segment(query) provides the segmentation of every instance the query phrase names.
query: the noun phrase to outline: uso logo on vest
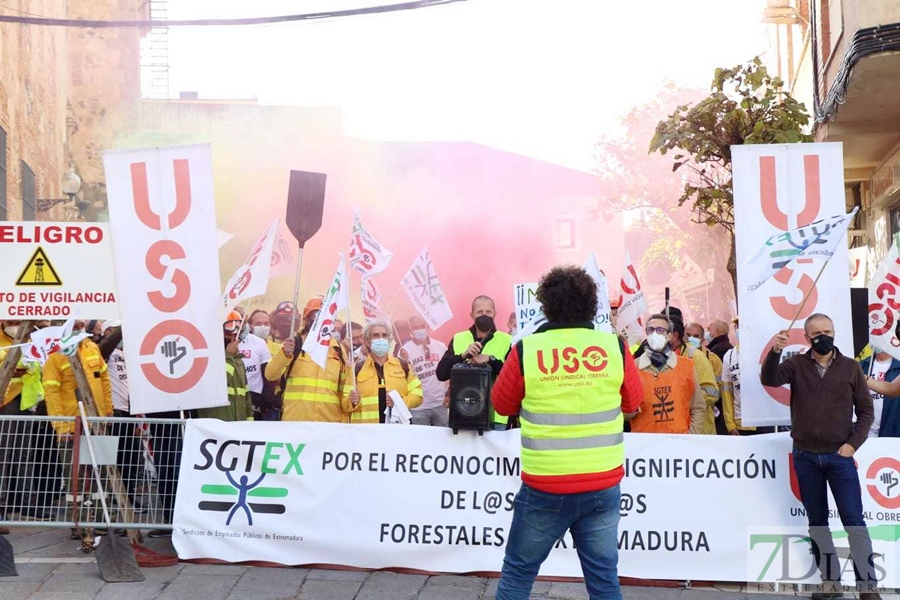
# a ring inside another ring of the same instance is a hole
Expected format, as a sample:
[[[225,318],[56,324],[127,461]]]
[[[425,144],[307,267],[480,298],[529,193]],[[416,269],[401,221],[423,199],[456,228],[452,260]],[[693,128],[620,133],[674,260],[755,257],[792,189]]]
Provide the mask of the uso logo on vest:
[[[561,366],[566,373],[575,374],[581,367],[593,373],[600,373],[608,366],[608,354],[604,349],[598,346],[590,346],[584,349],[580,354],[576,348],[569,346],[561,350],[557,348],[552,349],[552,364],[548,370],[544,350],[538,350],[537,356],[538,369],[544,374],[550,376],[555,375]],[[562,366],[560,359],[560,353],[562,357]],[[550,378],[542,378],[543,381]]]

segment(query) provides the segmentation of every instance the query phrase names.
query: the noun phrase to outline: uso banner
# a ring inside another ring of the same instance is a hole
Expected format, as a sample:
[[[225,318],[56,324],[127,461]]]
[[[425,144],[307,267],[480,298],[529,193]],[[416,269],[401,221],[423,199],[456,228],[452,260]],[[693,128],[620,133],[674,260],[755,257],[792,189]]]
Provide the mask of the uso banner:
[[[795,316],[799,318],[789,334],[791,342],[782,355],[785,359],[808,348],[804,338],[803,322],[814,313],[827,313],[834,321],[837,347],[846,355],[852,356],[853,350],[847,243],[842,241],[813,289],[814,282],[823,262],[809,259],[794,261],[753,291],[747,290],[756,267],[745,264],[770,236],[808,225],[816,221],[846,213],[843,175],[842,145],[837,143],[732,146],[736,249],[738,272],[738,302],[740,313],[754,317],[741,321],[742,422],[746,425],[789,425],[789,388],[765,388],[758,379],[762,363],[778,332],[788,327]],[[796,315],[807,291],[811,294],[802,311]]]
[[[143,150],[111,151],[104,153],[104,161],[122,327],[127,343],[124,350],[129,369],[129,391],[132,414],[151,413],[227,405],[219,272],[213,191],[211,152],[208,144]]]
[[[173,543],[181,559],[217,559],[230,562],[263,561],[287,565],[328,564],[374,569],[404,568],[453,573],[500,572],[515,500],[520,485],[519,430],[454,435],[448,428],[312,423],[229,423],[212,420],[188,420],[175,511]],[[790,439],[786,433],[751,437],[626,434],[627,476],[623,482],[618,535],[620,575],[642,578],[745,581],[748,565],[768,563],[757,555],[773,547],[759,543],[750,551],[750,534],[772,536],[806,523],[790,473]],[[894,484],[900,475],[900,449],[896,440],[870,440],[857,453],[869,525],[900,524],[900,489]],[[581,567],[568,532],[557,544],[540,571],[544,576],[581,577]],[[766,577],[778,577],[776,569],[768,569]]]

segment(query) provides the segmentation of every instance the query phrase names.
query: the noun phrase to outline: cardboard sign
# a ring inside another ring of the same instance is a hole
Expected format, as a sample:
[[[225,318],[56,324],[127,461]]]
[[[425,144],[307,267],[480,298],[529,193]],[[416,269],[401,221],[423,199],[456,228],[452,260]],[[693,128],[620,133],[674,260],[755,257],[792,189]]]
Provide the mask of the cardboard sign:
[[[96,319],[119,319],[109,224],[103,223],[35,222],[0,222],[0,298],[0,319],[59,319],[74,316]]]

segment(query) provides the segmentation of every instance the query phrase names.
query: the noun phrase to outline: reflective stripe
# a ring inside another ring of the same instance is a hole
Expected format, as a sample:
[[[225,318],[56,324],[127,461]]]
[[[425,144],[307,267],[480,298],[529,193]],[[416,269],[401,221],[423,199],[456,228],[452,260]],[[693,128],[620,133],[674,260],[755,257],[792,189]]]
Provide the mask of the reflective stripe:
[[[246,395],[248,389],[244,388],[234,388],[228,387],[227,390],[228,395]]]
[[[102,373],[106,372],[108,369],[108,365],[106,364],[104,364],[100,371]]]
[[[102,357],[98,354],[87,354],[82,358],[87,359],[98,359]]]
[[[294,390],[283,393],[283,401],[302,402],[317,402],[327,404],[331,404],[340,405],[340,399],[333,395],[325,393],[319,393],[312,391],[292,391]]]
[[[522,435],[521,442],[522,447],[532,450],[574,450],[616,446],[624,442],[624,435],[621,433],[577,438],[547,439],[530,438]]]
[[[610,410],[591,413],[578,414],[548,413],[534,413],[523,408],[520,411],[520,416],[530,423],[538,425],[565,426],[603,423],[611,421],[615,419],[622,414],[621,407],[617,407]]]
[[[325,379],[321,379],[305,377],[289,377],[287,380],[286,387],[289,388],[295,386],[304,386],[336,392],[338,391],[338,383]]]
[[[61,366],[60,364],[60,370],[65,370],[70,368],[71,366],[72,365],[68,362],[64,362]]]
[[[408,384],[408,393],[411,393],[422,389],[422,385],[420,381],[417,379],[415,379],[412,384]]]
[[[235,367],[231,364],[230,363],[226,363],[225,368],[226,366],[226,371],[228,375],[233,375],[235,371]]]
[[[43,383],[44,386],[59,386],[62,384],[58,381],[52,380],[45,380]]]
[[[23,381],[21,377],[14,377],[10,379],[10,384],[18,383],[22,383],[22,381]]]
[[[706,385],[701,385],[701,390],[704,395],[715,398],[719,398],[720,395],[718,387]]]
[[[358,420],[364,420],[375,421],[375,422],[379,421],[379,413],[378,409],[373,411],[361,411],[357,413],[353,413],[353,416],[359,415]]]

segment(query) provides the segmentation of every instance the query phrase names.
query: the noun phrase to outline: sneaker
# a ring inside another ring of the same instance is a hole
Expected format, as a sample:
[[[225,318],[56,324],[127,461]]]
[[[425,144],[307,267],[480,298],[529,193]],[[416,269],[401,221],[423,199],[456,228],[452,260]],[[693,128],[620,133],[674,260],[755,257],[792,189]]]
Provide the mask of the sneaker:
[[[880,594],[877,592],[862,592],[859,596],[859,600],[882,600]]]
[[[155,529],[157,530],[150,530],[148,533],[148,537],[153,538],[166,538],[172,536],[172,530]]]

